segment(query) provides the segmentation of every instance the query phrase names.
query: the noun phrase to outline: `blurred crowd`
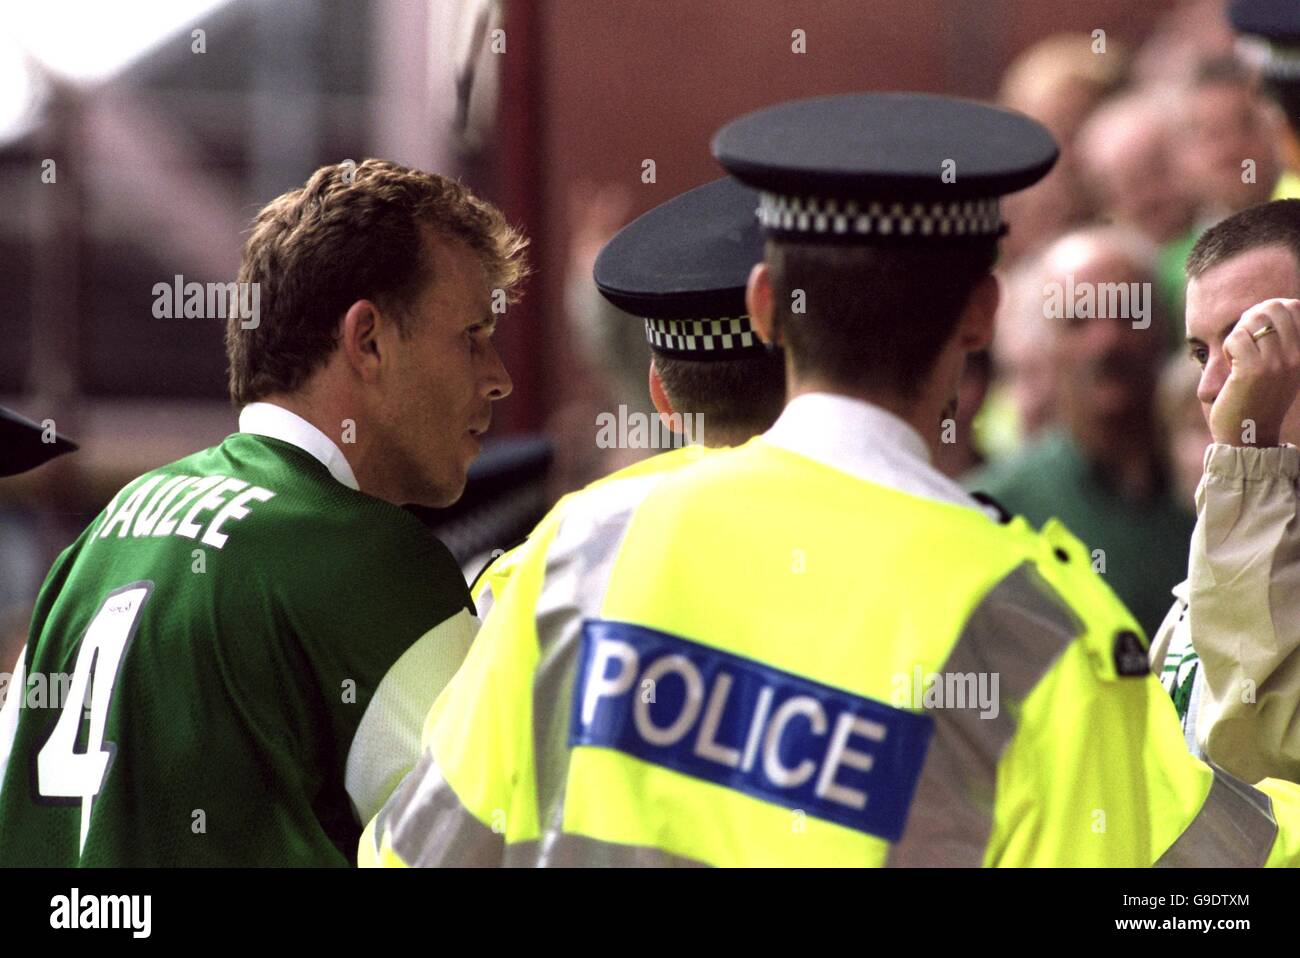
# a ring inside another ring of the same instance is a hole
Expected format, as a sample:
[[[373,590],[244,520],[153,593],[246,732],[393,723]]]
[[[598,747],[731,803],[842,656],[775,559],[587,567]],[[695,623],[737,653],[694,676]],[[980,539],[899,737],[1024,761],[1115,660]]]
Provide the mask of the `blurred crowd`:
[[[993,350],[969,364],[940,468],[1037,525],[1056,515],[1093,550],[1094,563],[1151,634],[1168,607],[1170,589],[1186,576],[1187,549],[1195,518],[1194,496],[1210,437],[1197,396],[1199,370],[1184,346],[1184,262],[1200,232],[1227,216],[1271,198],[1285,174],[1290,135],[1282,112],[1234,52],[1234,39],[1220,0],[1181,5],[1135,50],[1096,32],[1051,35],[1019,53],[1001,78],[999,102],[1045,123],[1061,144],[1061,160],[1046,180],[1004,201],[1004,217],[1010,224],[998,270],[1004,291]],[[604,373],[612,400],[637,410],[647,405],[638,325],[613,322],[588,281],[595,249],[627,217],[628,198],[605,192],[590,197],[576,219],[568,302],[591,365]],[[646,451],[618,450],[602,455],[585,444],[589,460],[574,468],[595,477]],[[1093,309],[1069,308],[1079,290],[1103,291]],[[1103,306],[1112,288],[1125,292],[1113,316]]]
[[[1045,181],[1007,201],[1005,214],[1012,225],[1000,271],[1005,291],[991,362],[970,370],[962,414],[974,423],[944,468],[1039,525],[1056,515],[1093,549],[1094,564],[1152,634],[1169,604],[1169,590],[1186,576],[1187,546],[1195,521],[1194,496],[1210,436],[1197,395],[1200,371],[1185,347],[1183,265],[1198,236],[1216,221],[1272,198],[1286,169],[1287,120],[1237,56],[1221,3],[1206,1],[1177,11],[1138,49],[1131,53],[1096,36],[1051,36],[1022,53],[1005,73],[1000,94],[1002,104],[1033,116],[1050,127],[1062,145],[1062,161]],[[1096,308],[1071,310],[1071,290],[1098,290]],[[1110,283],[1131,293],[1114,312],[1101,308]]]
[[[1209,435],[1197,395],[1199,371],[1184,347],[1184,259],[1203,229],[1232,213],[1267,200],[1300,160],[1286,117],[1236,54],[1222,0],[1192,0],[1177,7],[1136,48],[1094,31],[1052,35],[1019,52],[1002,76],[997,100],[1046,124],[1061,144],[1061,161],[1042,183],[1004,200],[1003,216],[1010,225],[999,266],[1003,298],[993,348],[969,363],[939,467],[1038,525],[1056,515],[1094,551],[1094,563],[1151,633],[1168,605],[1170,588],[1186,576],[1187,547],[1195,519],[1194,496]],[[592,262],[604,242],[633,215],[633,195],[627,187],[592,184],[569,209],[569,253],[565,305],[586,368],[561,374],[581,386],[578,397],[552,413],[546,431],[556,444],[550,499],[652,453],[653,449],[601,448],[592,441],[594,413],[619,408],[650,417],[643,327],[618,320],[591,283]],[[49,561],[23,508],[0,509],[0,663],[9,661],[23,642],[32,599]],[[1048,293],[1117,285],[1133,291],[1119,317],[1079,316]],[[588,388],[583,371],[600,381]]]

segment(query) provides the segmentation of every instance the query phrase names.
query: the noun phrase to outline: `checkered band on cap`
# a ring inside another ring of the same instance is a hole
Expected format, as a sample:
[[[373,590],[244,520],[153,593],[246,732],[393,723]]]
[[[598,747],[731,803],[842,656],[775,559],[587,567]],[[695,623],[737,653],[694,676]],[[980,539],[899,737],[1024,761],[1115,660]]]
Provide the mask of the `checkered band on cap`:
[[[828,198],[791,196],[761,192],[757,215],[761,224],[770,231],[853,237],[998,237],[1003,231],[998,199],[919,202],[870,202],[844,201]]]
[[[765,347],[753,330],[746,315],[732,318],[704,319],[645,319],[647,340],[653,350],[672,356],[700,360],[738,358],[746,354],[762,351]]]
[[[1277,46],[1260,37],[1244,36],[1237,39],[1236,48],[1239,59],[1251,66],[1257,68],[1266,76],[1286,81],[1300,82],[1300,48]]]

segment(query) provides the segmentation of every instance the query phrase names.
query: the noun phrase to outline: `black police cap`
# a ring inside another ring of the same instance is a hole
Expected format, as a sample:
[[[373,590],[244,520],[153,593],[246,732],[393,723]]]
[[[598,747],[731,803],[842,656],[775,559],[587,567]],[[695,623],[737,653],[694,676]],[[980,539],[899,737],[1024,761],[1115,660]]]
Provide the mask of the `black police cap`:
[[[1233,0],[1228,11],[1230,23],[1237,32],[1257,36],[1278,44],[1300,46],[1300,4],[1294,0]]]
[[[43,427],[4,407],[0,407],[0,476],[10,476],[24,472],[60,455],[78,448],[74,443],[56,434],[46,443]]]
[[[1243,59],[1258,67],[1268,78],[1300,83],[1300,0],[1234,0],[1228,11],[1228,17],[1234,29],[1242,35],[1237,46]]]
[[[645,321],[650,349],[668,356],[698,360],[733,359],[762,353],[764,347],[750,326],[744,302],[746,283],[753,266],[763,258],[763,235],[754,213],[759,203],[755,192],[728,177],[688,191],[645,213],[619,231],[602,249],[594,265],[594,279],[599,292],[616,307]]]
[[[996,238],[1004,233],[997,198],[1029,186],[1047,174],[1058,158],[1058,146],[1044,126],[1018,113],[956,98],[910,93],[861,93],[787,102],[745,115],[724,126],[713,138],[713,154],[737,178],[760,191],[759,219],[769,232],[816,239],[893,243]]]

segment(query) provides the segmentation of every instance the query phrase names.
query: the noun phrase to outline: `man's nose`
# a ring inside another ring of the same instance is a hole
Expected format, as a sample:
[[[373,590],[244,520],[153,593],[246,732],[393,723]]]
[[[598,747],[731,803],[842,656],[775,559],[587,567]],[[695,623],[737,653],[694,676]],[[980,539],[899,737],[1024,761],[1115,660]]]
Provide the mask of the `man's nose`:
[[[512,390],[512,381],[496,347],[490,340],[487,349],[486,363],[480,382],[482,388],[487,398],[493,401],[505,398]]]
[[[1210,358],[1202,372],[1197,389],[1197,398],[1202,404],[1210,405],[1215,401],[1225,382],[1230,371],[1227,359],[1221,355],[1216,354]]]

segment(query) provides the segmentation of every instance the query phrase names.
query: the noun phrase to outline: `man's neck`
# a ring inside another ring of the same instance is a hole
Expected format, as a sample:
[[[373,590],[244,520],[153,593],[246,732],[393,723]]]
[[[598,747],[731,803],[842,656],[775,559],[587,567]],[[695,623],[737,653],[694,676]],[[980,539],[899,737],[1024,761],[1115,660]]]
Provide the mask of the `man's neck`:
[[[349,464],[353,465],[350,458],[342,448],[339,424],[342,420],[335,421],[334,417],[324,414],[317,404],[305,397],[281,393],[264,397],[256,401],[275,405],[295,414],[313,426],[335,443],[349,460]]]
[[[925,389],[918,399],[905,398],[882,391],[850,388],[826,382],[816,378],[791,378],[788,387],[788,400],[810,393],[824,393],[843,396],[872,404],[900,418],[917,432],[925,442],[932,462],[937,460],[939,453],[940,425],[947,402],[927,395]]]
[[[280,407],[298,416],[313,426],[334,443],[352,471],[360,492],[381,498],[386,498],[375,490],[369,472],[366,468],[368,437],[354,418],[328,408],[306,393],[285,394],[281,393],[264,397],[260,400]]]

